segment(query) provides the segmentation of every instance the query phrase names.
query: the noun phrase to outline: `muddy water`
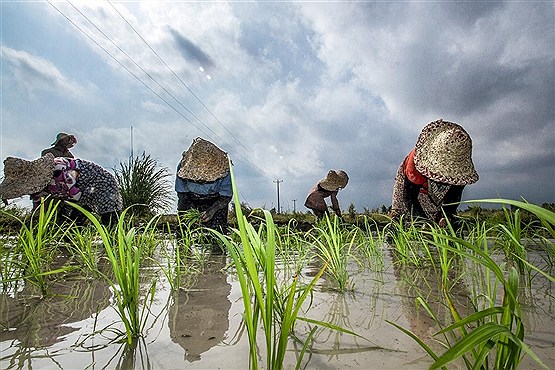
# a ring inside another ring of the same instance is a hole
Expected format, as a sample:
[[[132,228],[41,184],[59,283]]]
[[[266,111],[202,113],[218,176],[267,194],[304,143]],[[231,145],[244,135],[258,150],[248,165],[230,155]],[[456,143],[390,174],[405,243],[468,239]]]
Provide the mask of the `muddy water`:
[[[98,280],[79,277],[68,278],[52,287],[56,295],[42,300],[31,295],[25,288],[16,294],[0,294],[0,369],[248,369],[249,347],[245,328],[241,324],[242,305],[240,289],[233,275],[221,272],[228,261],[225,256],[212,256],[207,262],[204,273],[196,278],[191,287],[172,294],[168,284],[160,281],[144,337],[132,351],[117,343],[110,343],[111,333],[107,330],[92,334],[112,324],[119,328],[110,287]],[[352,291],[340,293],[330,289],[330,282],[325,279],[319,281],[310,310],[304,316],[329,322],[358,333],[363,338],[324,329],[317,332],[310,352],[305,355],[303,366],[308,369],[426,369],[431,363],[430,357],[409,337],[388,323],[392,321],[424,338],[430,338],[437,328],[433,320],[422,310],[414,309],[417,292],[423,293],[440,319],[449,317],[449,313],[439,304],[438,277],[433,272],[394,268],[390,255],[386,251],[383,268],[369,269],[352,265],[350,271]],[[545,363],[555,369],[555,286],[542,276],[536,276],[532,281],[532,289],[524,289],[524,321],[527,331],[526,342]],[[463,312],[467,306],[468,280],[462,279],[453,289],[457,306]],[[291,342],[285,361],[285,368],[293,368],[302,345]],[[302,340],[308,335],[309,328],[299,323],[295,334]],[[527,357],[519,367],[526,370],[540,367]],[[310,266],[304,270],[304,278],[308,280],[316,267]],[[428,344],[440,352],[440,345],[429,339]]]

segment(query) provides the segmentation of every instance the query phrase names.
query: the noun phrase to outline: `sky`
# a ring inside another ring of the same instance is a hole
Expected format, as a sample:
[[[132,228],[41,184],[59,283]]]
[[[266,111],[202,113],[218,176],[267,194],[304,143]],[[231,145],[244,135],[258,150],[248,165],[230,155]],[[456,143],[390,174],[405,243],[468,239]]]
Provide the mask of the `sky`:
[[[338,196],[342,210],[353,204],[358,212],[390,205],[394,179],[398,166],[414,145],[422,127],[439,118],[461,124],[473,139],[473,160],[481,180],[465,188],[463,199],[499,198],[522,199],[538,204],[555,202],[555,6],[553,1],[226,1],[103,1],[1,1],[1,58],[0,155],[34,159],[53,142],[58,131],[75,134],[79,142],[72,150],[74,156],[98,163],[111,171],[144,152],[169,171],[168,183],[172,190],[176,166],[196,136],[206,138],[230,154],[241,203],[269,209],[277,206],[278,189],[281,211],[307,211],[303,203],[310,188],[331,169],[347,171],[350,181]],[[15,201],[24,204],[25,197]]]

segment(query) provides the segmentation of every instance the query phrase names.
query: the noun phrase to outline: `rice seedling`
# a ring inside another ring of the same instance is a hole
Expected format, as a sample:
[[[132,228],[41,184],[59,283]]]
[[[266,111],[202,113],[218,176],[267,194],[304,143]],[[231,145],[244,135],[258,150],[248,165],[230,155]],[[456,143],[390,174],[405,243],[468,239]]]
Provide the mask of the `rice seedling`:
[[[525,328],[522,321],[522,314],[519,301],[519,272],[514,266],[508,266],[507,272],[492,259],[487,248],[487,241],[480,246],[476,246],[461,238],[453,235],[446,235],[442,237],[449,243],[434,241],[439,248],[443,248],[481,265],[490,272],[486,277],[495,280],[488,291],[484,306],[475,304],[473,308],[475,312],[464,318],[461,317],[454,304],[448,291],[444,289],[445,301],[450,310],[454,323],[438,331],[435,335],[443,335],[445,339],[444,344],[447,349],[443,354],[438,355],[426,344],[412,333],[396,324],[391,323],[404,332],[419,343],[435,361],[430,369],[443,368],[448,364],[456,360],[461,359],[467,368],[478,369],[513,369],[517,368],[524,354],[529,355],[542,367],[547,367],[531,350],[524,341],[525,335]],[[552,229],[555,221],[555,214],[536,206],[514,201],[501,200],[501,203],[520,206],[536,214],[547,229]],[[498,304],[496,286],[502,288],[502,301]],[[424,299],[418,300],[425,308],[429,309]],[[439,234],[436,230],[427,232],[432,235]],[[455,243],[463,248],[454,248],[451,243]],[[479,239],[482,243],[485,239],[482,235]]]
[[[71,206],[76,208],[88,218],[97,230],[105,249],[107,258],[112,268],[113,277],[103,274],[103,276],[112,288],[117,308],[117,312],[126,330],[112,329],[118,338],[122,338],[130,347],[141,336],[146,326],[149,312],[148,308],[154,297],[156,283],[156,279],[152,280],[145,295],[141,296],[139,281],[143,254],[141,250],[142,246],[137,241],[137,228],[129,227],[125,222],[125,216],[127,209],[122,212],[115,229],[115,237],[110,236],[108,229],[92,214],[78,205],[70,203]],[[154,217],[143,229],[147,232],[156,220]]]
[[[386,233],[385,228],[380,229],[376,221],[367,217],[363,217],[363,228],[360,229],[358,235],[359,237],[357,243],[358,246],[357,251],[361,252],[364,261],[368,262],[368,267],[378,271],[382,270],[384,265],[384,253],[383,248],[386,243]],[[368,223],[371,219],[372,224]]]
[[[330,308],[323,318],[324,321],[328,323],[345,328],[352,328],[352,325],[350,321],[349,305],[347,301],[348,294],[343,294],[343,292],[334,292],[333,298],[331,296]],[[332,345],[333,349],[340,351],[341,335],[343,334],[339,331],[329,330],[322,328],[316,332],[314,336],[316,342],[329,343],[333,335]]]
[[[492,271],[483,264],[472,264],[469,268],[465,276],[469,281],[468,285],[472,290],[471,295],[475,301],[474,308],[476,311],[486,307],[493,306],[498,298],[500,289],[500,281],[492,277]],[[481,251],[485,254],[494,258],[494,251],[491,250],[488,236],[494,227],[488,227],[487,222],[483,221],[477,223],[474,227],[469,229],[465,239],[477,250]],[[473,254],[476,258],[480,258],[474,251],[474,249],[466,249],[466,253]]]
[[[134,243],[137,245],[140,245],[141,257],[145,259],[151,259],[155,251],[158,247],[160,243],[160,233],[157,227],[157,225],[161,217],[160,214],[150,218],[150,219],[145,226],[140,228],[140,232],[136,234]]]
[[[28,217],[29,212],[26,208],[20,207],[15,204],[11,204],[8,206],[0,208],[0,235],[14,235],[18,233],[21,225],[21,221]]]
[[[197,230],[201,227],[200,215],[200,211],[196,209],[189,209],[191,210],[183,211],[179,212],[177,216],[178,226],[177,234],[183,241],[185,245],[190,245],[194,244],[194,235]]]
[[[430,369],[444,368],[448,364],[460,358],[469,369],[487,369],[491,367],[495,369],[514,369],[518,367],[523,352],[529,355],[541,365],[545,366],[524,342],[524,327],[522,323],[519,304],[515,299],[518,289],[518,274],[515,268],[511,267],[508,280],[503,280],[502,284],[504,288],[503,301],[501,305],[478,310],[465,318],[461,318],[452,301],[449,293],[445,292],[446,302],[451,311],[454,320],[453,324],[443,328],[434,335],[444,335],[443,345],[448,349],[442,354],[437,354],[426,344],[414,334],[394,323],[389,322],[418,342],[435,361]],[[418,301],[429,313],[441,328],[440,320],[435,316],[424,298],[419,296]]]
[[[51,269],[51,265],[57,250],[53,244],[58,239],[62,232],[62,228],[52,227],[56,220],[57,209],[59,202],[52,201],[48,202],[43,201],[40,206],[36,208],[33,215],[30,219],[28,224],[20,220],[21,226],[19,237],[17,243],[17,249],[21,251],[22,257],[21,263],[24,267],[24,279],[38,288],[42,297],[47,296],[47,277],[53,275],[65,272],[71,269],[71,267],[63,267],[56,269]]]
[[[161,256],[166,263],[159,262],[159,266],[162,272],[164,273],[172,291],[175,291],[181,285],[181,274],[183,259],[181,244],[177,242],[171,231],[171,227],[167,224],[168,234],[168,241],[164,243],[161,249]]]
[[[359,265],[361,264],[351,251],[356,245],[355,241],[358,233],[357,228],[347,231],[339,225],[339,217],[326,217],[321,225],[314,228],[309,235],[314,242],[314,246],[316,250],[316,254],[323,264],[327,265],[326,275],[330,277],[337,285],[337,287],[341,292],[348,288],[349,283],[348,264],[350,259],[354,259]]]
[[[316,282],[325,271],[325,264],[307,286],[300,286],[298,274],[294,276],[281,286],[276,277],[275,266],[276,258],[276,229],[270,211],[263,210],[265,224],[257,229],[251,224],[243,214],[239,202],[238,194],[232,170],[230,165],[238,229],[234,230],[240,238],[240,244],[215,230],[213,231],[224,244],[232,257],[243,296],[244,314],[243,318],[248,333],[250,353],[249,364],[250,369],[258,369],[259,348],[257,341],[258,326],[261,320],[264,337],[267,369],[282,369],[289,338],[292,334],[297,320],[303,320],[312,324],[333,327],[332,325],[303,317],[299,317],[299,313]],[[306,343],[297,360],[297,368],[299,367],[307,347]],[[311,338],[314,332],[310,333],[307,342]]]
[[[0,281],[3,291],[7,291],[9,290],[16,291],[18,286],[18,281],[23,278],[24,268],[21,261],[21,254],[16,245],[10,245],[11,243],[3,239],[0,243]]]
[[[423,248],[415,248],[426,244],[418,242],[422,240],[422,229],[424,225],[414,222],[408,222],[402,217],[396,222],[392,222],[386,226],[384,231],[389,239],[391,239],[395,248],[394,250],[398,261],[402,264],[412,264],[415,266],[423,266],[425,260],[422,255]],[[429,249],[424,249],[425,252],[429,253]]]
[[[201,212],[195,208],[178,212],[178,218],[177,216],[178,224],[177,235],[183,246],[190,251],[193,245],[209,245],[213,242],[212,233],[205,228],[201,222]]]
[[[296,274],[300,274],[302,270],[306,267],[312,258],[312,254],[309,245],[305,239],[304,233],[295,230],[294,223],[297,222],[293,219],[288,222],[286,226],[278,230],[276,234],[276,252],[282,262],[283,270],[285,276],[292,276]]]
[[[65,235],[67,236],[70,242],[68,248],[77,260],[77,265],[83,270],[92,275],[98,275],[99,269],[99,263],[101,256],[101,251],[99,251],[100,244],[96,242],[95,237],[97,233],[95,229],[90,227],[79,227],[75,226],[68,229]]]
[[[540,223],[544,226],[546,231],[550,234],[552,238],[555,238],[555,212],[549,210],[540,206],[523,201],[519,201],[506,199],[481,199],[479,200],[469,200],[461,203],[488,203],[510,205],[518,207],[527,211],[533,214],[538,218]]]
[[[526,271],[526,267],[521,261],[526,259],[526,249],[523,244],[523,236],[526,230],[527,226],[523,228],[522,226],[521,213],[519,208],[512,212],[505,207],[503,207],[506,223],[497,225],[498,232],[497,236],[496,245],[500,247],[506,255],[507,261],[516,263],[519,270],[520,274],[524,274]]]
[[[447,236],[457,237],[457,232],[447,220],[447,227],[442,227],[432,224],[427,225],[427,230],[423,235],[425,236],[421,240],[423,244],[423,248],[426,252],[432,264],[432,268],[436,269],[436,263],[439,262],[439,267],[441,274],[441,282],[443,289],[449,290],[451,286],[454,286],[461,279],[463,274],[459,271],[464,265],[459,254],[452,252],[448,249],[442,246],[447,245],[456,250],[464,249],[460,244],[447,238]]]
[[[545,263],[548,268],[552,268],[555,264],[555,243],[551,240],[545,237],[541,231],[540,231],[533,237],[533,241],[536,247],[544,252],[540,255],[545,262]]]
[[[158,243],[162,246],[160,250],[161,257],[165,263],[160,262],[158,258],[153,260],[158,265],[168,281],[173,292],[183,286],[182,281],[183,276],[187,277],[186,285],[190,284],[190,277],[195,275],[203,271],[206,255],[201,249],[194,247],[197,239],[195,232],[199,227],[195,225],[199,219],[199,212],[195,210],[186,211],[193,216],[193,222],[187,222],[186,218],[180,220],[178,226],[179,230],[176,237],[172,232],[170,225],[167,225],[168,233],[168,240],[164,242]]]
[[[20,219],[11,212],[7,212],[4,210],[0,210],[0,219],[1,223],[0,230],[0,283],[3,291],[13,290],[17,290],[18,282],[23,276],[24,270],[21,261],[21,254],[17,246],[17,237],[9,234],[11,233],[3,227],[5,223],[14,222],[21,222],[15,221]]]
[[[469,200],[462,203],[477,203],[477,202],[501,204],[514,206],[525,210],[536,216],[542,226],[542,231],[552,239],[544,239],[547,243],[546,248],[549,254],[555,255],[555,244],[550,240],[555,239],[555,212],[549,210],[540,206],[526,202],[504,199],[484,199],[480,200]],[[551,281],[555,283],[555,277],[538,268],[523,258],[519,261],[524,264],[528,268],[542,275]],[[515,255],[516,258],[521,258],[517,255]]]

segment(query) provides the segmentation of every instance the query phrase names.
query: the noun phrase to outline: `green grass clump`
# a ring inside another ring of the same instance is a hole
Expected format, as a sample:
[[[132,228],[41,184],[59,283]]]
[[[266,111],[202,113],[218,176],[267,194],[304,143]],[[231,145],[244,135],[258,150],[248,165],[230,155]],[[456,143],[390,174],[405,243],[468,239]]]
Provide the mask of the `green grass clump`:
[[[9,258],[12,258],[11,262],[18,261],[17,252],[21,257],[17,263],[22,267],[24,280],[32,284],[38,288],[42,297],[48,295],[48,277],[54,275],[69,271],[72,268],[68,266],[53,269],[52,264],[57,252],[56,244],[63,233],[62,228],[56,227],[57,208],[60,202],[54,201],[42,201],[40,205],[34,211],[32,215],[27,222],[20,220],[21,226],[17,242],[16,248]],[[3,277],[3,282],[6,282]]]
[[[121,338],[129,345],[133,345],[142,335],[147,323],[150,304],[154,298],[156,283],[156,279],[152,280],[145,295],[141,294],[141,290],[139,285],[141,268],[146,259],[143,250],[145,243],[142,242],[141,235],[149,235],[149,230],[155,227],[156,216],[139,233],[136,228],[128,225],[125,220],[127,209],[122,212],[115,229],[109,229],[100,223],[95,216],[83,208],[75,204],[70,204],[85,215],[95,227],[103,243],[108,261],[112,269],[110,274],[102,274],[113,290],[116,306],[116,310],[124,326],[125,330],[112,329],[116,334],[116,338]],[[113,231],[115,235],[111,236]]]
[[[356,247],[356,243],[358,232],[357,228],[348,229],[341,226],[338,217],[331,217],[326,216],[319,225],[314,228],[309,235],[312,239],[316,250],[316,254],[323,264],[327,266],[326,275],[330,277],[337,286],[340,291],[353,288],[349,284],[348,264],[351,259],[357,260],[353,252]]]
[[[150,217],[157,213],[166,210],[172,203],[172,189],[166,180],[170,175],[167,168],[160,168],[157,161],[143,152],[142,157],[133,157],[127,162],[120,162],[120,168],[115,171],[115,176],[120,189],[124,209],[134,206],[129,212],[144,217]]]

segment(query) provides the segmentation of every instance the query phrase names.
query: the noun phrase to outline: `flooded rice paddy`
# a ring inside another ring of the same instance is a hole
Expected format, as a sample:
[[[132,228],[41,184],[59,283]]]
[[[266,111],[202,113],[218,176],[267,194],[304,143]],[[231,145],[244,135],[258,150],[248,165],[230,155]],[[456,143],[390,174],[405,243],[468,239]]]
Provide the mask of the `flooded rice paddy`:
[[[143,336],[133,348],[114,342],[111,330],[122,326],[116,311],[112,288],[102,279],[70,273],[61,281],[56,281],[49,289],[53,293],[42,300],[31,286],[24,285],[13,291],[0,294],[0,369],[249,369],[249,346],[247,332],[242,320],[243,306],[240,287],[228,256],[208,254],[201,273],[192,275],[191,281],[174,292],[165,278],[158,281]],[[438,271],[395,265],[389,245],[383,247],[383,261],[373,266],[361,267],[353,262],[349,265],[350,289],[342,292],[333,289],[333,284],[324,277],[319,280],[307,311],[303,316],[331,323],[356,332],[359,337],[324,328],[317,330],[309,351],[303,358],[302,369],[426,369],[432,362],[430,356],[411,338],[386,321],[391,321],[413,332],[436,349],[442,348],[432,338],[438,327],[425,311],[416,307],[415,300],[420,293],[440,318],[449,316],[449,312],[441,303]],[[555,369],[555,287],[547,278],[538,274],[531,279],[531,284],[521,288],[523,316],[526,332],[525,341],[544,363]],[[295,368],[297,357],[310,330],[307,324],[298,321],[295,332],[300,341],[290,340],[284,363],[284,368]],[[452,290],[460,311],[468,307],[468,297],[473,284],[471,274],[463,274]],[[309,264],[302,269],[302,279],[308,282],[320,267]],[[527,356],[520,365],[521,370],[541,368]],[[530,251],[530,257],[541,266],[543,259],[539,252]],[[157,269],[151,265],[152,274]],[[448,368],[460,368],[458,364]]]

